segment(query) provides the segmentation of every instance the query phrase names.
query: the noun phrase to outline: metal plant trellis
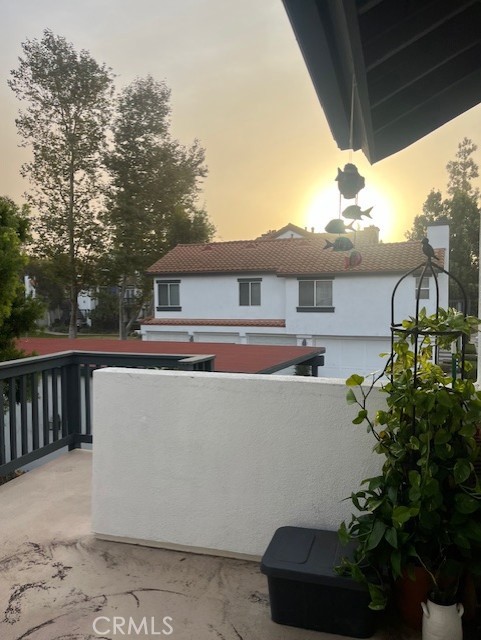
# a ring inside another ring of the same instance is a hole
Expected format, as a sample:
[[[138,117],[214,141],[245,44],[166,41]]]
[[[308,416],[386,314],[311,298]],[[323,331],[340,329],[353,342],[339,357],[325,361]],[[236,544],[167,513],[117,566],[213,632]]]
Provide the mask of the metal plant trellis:
[[[394,346],[397,334],[413,334],[413,350],[414,354],[413,367],[413,384],[416,385],[418,370],[418,361],[420,342],[427,336],[432,337],[434,342],[433,357],[434,364],[439,364],[440,352],[438,341],[440,337],[451,338],[450,343],[454,345],[461,337],[461,344],[459,364],[459,375],[463,380],[465,376],[465,352],[468,335],[455,330],[437,331],[420,328],[419,323],[420,302],[423,279],[430,276],[434,279],[436,295],[435,300],[435,319],[439,318],[439,289],[438,274],[443,273],[456,282],[461,292],[461,307],[460,312],[466,319],[467,297],[464,287],[456,277],[438,264],[433,263],[433,258],[437,260],[430,246],[428,245],[432,253],[432,257],[428,255],[426,260],[403,275],[394,287],[391,299],[391,356],[389,362],[393,363],[394,355]],[[395,308],[396,294],[401,283],[408,277],[419,273],[419,280],[416,290],[414,328],[404,328],[401,322],[395,322]],[[452,366],[453,378],[456,377],[457,366],[453,356],[453,362]],[[391,383],[393,380],[393,370],[391,366]]]

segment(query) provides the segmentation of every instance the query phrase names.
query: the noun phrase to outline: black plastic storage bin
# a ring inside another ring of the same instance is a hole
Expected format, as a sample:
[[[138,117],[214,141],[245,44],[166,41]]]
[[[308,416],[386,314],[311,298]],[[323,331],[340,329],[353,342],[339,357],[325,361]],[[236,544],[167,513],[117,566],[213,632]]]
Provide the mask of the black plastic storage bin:
[[[261,571],[268,576],[268,581],[272,620],[277,623],[308,629],[360,638],[369,638],[375,633],[377,624],[377,613],[367,607],[371,599],[366,588],[355,580],[337,575],[334,571],[334,567],[339,564],[342,557],[349,554],[348,548],[340,546],[337,532],[288,526],[277,529],[262,559]]]

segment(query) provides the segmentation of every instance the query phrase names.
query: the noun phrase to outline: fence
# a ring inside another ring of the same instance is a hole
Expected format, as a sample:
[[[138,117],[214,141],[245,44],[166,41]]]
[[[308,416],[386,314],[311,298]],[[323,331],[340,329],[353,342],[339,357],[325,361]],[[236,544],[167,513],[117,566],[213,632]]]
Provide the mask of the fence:
[[[214,356],[159,355],[82,352],[65,352],[53,355],[32,357],[0,364],[0,477],[64,447],[71,449],[78,448],[84,443],[92,443],[92,374],[95,369],[109,366],[121,367],[175,369],[203,371],[212,371]]]

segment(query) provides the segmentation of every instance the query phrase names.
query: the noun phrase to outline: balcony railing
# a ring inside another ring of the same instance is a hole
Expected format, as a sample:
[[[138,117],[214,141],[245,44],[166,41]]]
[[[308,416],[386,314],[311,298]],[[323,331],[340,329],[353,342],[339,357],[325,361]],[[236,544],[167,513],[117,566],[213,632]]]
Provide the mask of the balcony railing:
[[[32,357],[19,360],[0,363],[0,478],[65,446],[70,450],[80,447],[84,443],[92,443],[92,374],[94,370],[103,367],[122,367],[176,369],[203,371],[213,371],[214,356],[159,355],[82,352],[71,351],[53,355]]]

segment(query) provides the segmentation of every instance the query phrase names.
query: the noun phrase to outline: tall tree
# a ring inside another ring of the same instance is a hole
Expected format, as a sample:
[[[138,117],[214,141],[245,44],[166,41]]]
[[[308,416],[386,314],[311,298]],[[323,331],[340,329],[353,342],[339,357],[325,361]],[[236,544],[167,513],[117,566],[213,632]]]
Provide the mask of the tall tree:
[[[28,221],[28,210],[26,206],[19,209],[10,198],[0,197],[0,343],[0,361],[10,360],[25,355],[16,347],[15,340],[24,333],[34,328],[36,319],[41,315],[42,307],[38,302],[31,298],[26,298],[22,279],[22,269],[26,262],[26,257],[23,252],[23,244],[27,241]]]
[[[111,234],[112,246],[109,265],[104,268],[110,273],[111,283],[119,283],[119,337],[125,339],[132,324],[151,293],[151,286],[145,278],[145,270],[166,251],[179,242],[201,242],[209,240],[215,231],[205,212],[196,205],[202,180],[207,174],[204,151],[196,140],[189,148],[182,145],[170,135],[170,91],[166,85],[149,76],[134,81],[121,92],[117,102],[117,114],[113,129],[113,145],[106,161],[112,180],[106,218]],[[126,295],[127,287],[134,288],[136,295],[134,299]]]
[[[24,102],[25,110],[20,112],[16,124],[25,146],[31,146],[34,160],[22,166],[22,174],[29,179],[32,186],[27,199],[39,214],[33,224],[35,242],[39,255],[50,258],[65,254],[68,259],[68,267],[65,271],[65,286],[69,289],[70,311],[69,337],[75,337],[77,330],[77,296],[80,289],[88,287],[92,265],[103,246],[103,230],[99,220],[102,190],[102,160],[105,147],[105,135],[110,116],[110,102],[113,90],[112,72],[104,65],[99,65],[85,49],[79,52],[64,38],[45,29],[42,39],[27,40],[22,44],[23,56],[19,58],[19,67],[11,72],[10,86],[18,98]]]
[[[455,159],[449,162],[446,167],[448,174],[447,197],[443,199],[442,192],[433,190],[429,193],[423,206],[423,213],[415,217],[412,228],[406,235],[411,240],[421,239],[426,233],[426,228],[430,223],[445,220],[450,226],[450,271],[462,284],[466,291],[468,299],[468,313],[476,313],[478,302],[479,230],[480,226],[479,189],[473,185],[473,180],[478,177],[478,166],[472,157],[478,148],[470,139],[464,138],[459,144]],[[462,296],[455,282],[450,288],[450,304],[455,305]]]

